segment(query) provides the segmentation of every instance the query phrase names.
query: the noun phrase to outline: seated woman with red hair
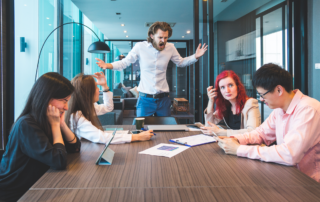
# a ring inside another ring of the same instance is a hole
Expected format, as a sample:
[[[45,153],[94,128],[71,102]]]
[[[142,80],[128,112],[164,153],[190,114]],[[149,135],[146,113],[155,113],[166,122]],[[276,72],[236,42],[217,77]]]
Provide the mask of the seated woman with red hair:
[[[205,111],[205,118],[206,126],[202,129],[206,129],[220,136],[232,136],[236,134],[240,134],[254,130],[257,127],[261,124],[261,118],[259,109],[258,100],[253,98],[249,98],[246,93],[245,88],[241,82],[239,77],[232,70],[227,70],[222,72],[217,76],[214,89],[213,86],[209,86],[207,89],[209,100],[207,108]],[[216,126],[218,125],[224,125],[226,129]],[[214,105],[216,106],[214,111]]]

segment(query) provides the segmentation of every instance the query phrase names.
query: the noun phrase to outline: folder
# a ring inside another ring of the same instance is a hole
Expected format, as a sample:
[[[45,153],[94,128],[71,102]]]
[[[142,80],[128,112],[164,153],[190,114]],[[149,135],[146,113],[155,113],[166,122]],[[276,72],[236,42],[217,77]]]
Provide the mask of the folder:
[[[197,146],[205,144],[217,142],[216,138],[214,137],[202,134],[197,134],[199,135],[196,135],[185,137],[173,139],[171,139],[168,141],[175,143],[184,145],[190,147]]]

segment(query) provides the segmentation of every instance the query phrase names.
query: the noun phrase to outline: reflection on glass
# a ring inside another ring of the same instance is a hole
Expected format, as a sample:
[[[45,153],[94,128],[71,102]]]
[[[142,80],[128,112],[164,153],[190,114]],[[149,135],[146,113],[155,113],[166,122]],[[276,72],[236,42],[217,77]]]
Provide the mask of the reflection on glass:
[[[54,1],[48,0],[39,1],[39,50],[40,50],[44,42],[53,29],[58,26],[57,21],[57,6]],[[57,59],[57,37],[58,33],[56,30],[48,39],[45,44],[42,51],[39,63],[39,67],[38,76],[39,77],[47,72],[56,71],[58,66]]]
[[[282,8],[280,8],[263,16],[263,64],[272,63],[279,65],[279,66],[283,66],[283,48],[282,50],[283,45],[282,16]]]
[[[82,26],[77,24],[69,24],[63,26],[63,75],[70,80],[75,76],[81,72],[81,50]],[[63,4],[63,23],[76,22],[82,23],[82,15],[78,8],[69,0],[65,0]]]
[[[95,58],[100,58],[98,59],[104,60],[104,54],[90,53],[87,51],[89,47],[92,43],[97,41],[99,40],[93,32],[89,29],[85,27],[83,27],[83,67],[84,74],[94,74],[94,73],[102,71],[98,66],[96,62]],[[102,40],[104,39],[104,36],[98,28],[84,15],[82,15],[83,20],[83,24],[84,24],[89,27],[96,33],[98,37]],[[99,86],[97,86],[101,89],[103,88]],[[108,78],[107,77],[107,82],[108,82]],[[109,84],[109,82],[108,85],[110,88]]]
[[[261,36],[260,38],[261,34],[261,27],[260,23],[261,19],[259,16],[256,20],[256,69],[260,68],[262,64],[261,61]]]

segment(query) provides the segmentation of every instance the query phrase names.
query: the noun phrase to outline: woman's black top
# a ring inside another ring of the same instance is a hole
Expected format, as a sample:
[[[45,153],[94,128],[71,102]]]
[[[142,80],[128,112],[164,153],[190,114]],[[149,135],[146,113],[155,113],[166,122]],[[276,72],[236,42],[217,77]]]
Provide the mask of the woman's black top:
[[[241,113],[237,115],[237,114],[234,115],[231,109],[231,107],[228,107],[227,110],[227,114],[226,121],[228,125],[231,129],[236,130],[240,129],[241,123]]]
[[[81,143],[77,137],[77,143],[71,144],[64,140],[65,146],[60,143],[53,144],[31,115],[25,115],[16,122],[10,133],[8,142],[6,146],[6,150],[2,158],[0,166],[0,201],[16,201],[41,177],[49,168],[56,169],[65,169],[67,164],[67,152],[79,152],[80,150]]]

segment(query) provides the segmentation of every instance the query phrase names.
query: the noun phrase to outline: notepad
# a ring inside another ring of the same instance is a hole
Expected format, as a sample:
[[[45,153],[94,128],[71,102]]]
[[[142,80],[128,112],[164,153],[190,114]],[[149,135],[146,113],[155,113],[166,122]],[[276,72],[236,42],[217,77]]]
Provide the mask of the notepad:
[[[168,140],[171,142],[177,143],[180,144],[191,147],[200,145],[205,144],[216,142],[217,142],[216,138],[214,137],[202,134],[197,134],[199,135],[196,135],[180,138]]]

